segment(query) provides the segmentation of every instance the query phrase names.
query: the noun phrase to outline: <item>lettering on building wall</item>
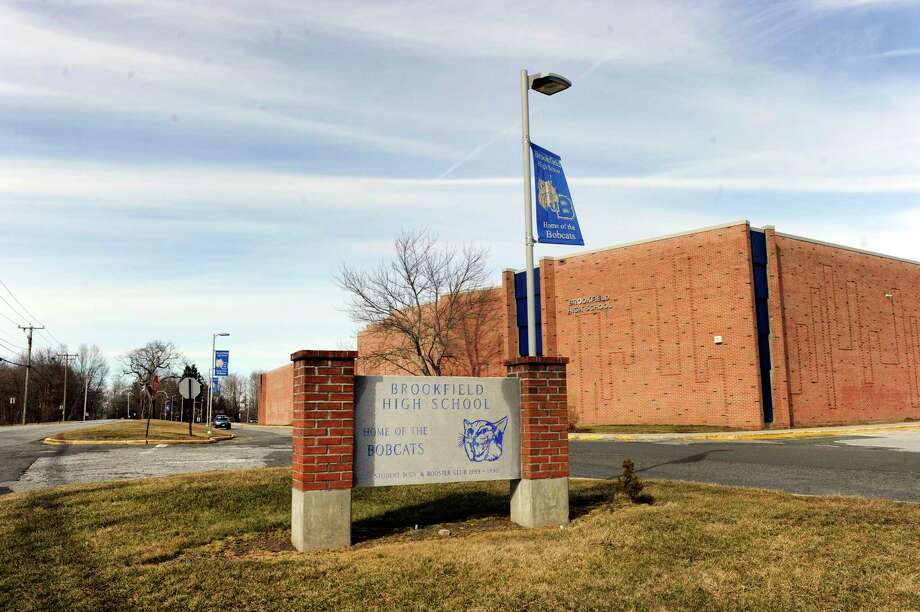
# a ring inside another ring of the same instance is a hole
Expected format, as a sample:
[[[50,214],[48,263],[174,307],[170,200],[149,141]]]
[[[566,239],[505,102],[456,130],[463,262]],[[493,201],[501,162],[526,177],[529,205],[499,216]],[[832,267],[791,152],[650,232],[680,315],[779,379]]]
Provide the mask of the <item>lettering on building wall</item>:
[[[609,302],[609,295],[596,295],[574,298],[568,300],[568,314],[578,314],[610,309],[613,307]]]

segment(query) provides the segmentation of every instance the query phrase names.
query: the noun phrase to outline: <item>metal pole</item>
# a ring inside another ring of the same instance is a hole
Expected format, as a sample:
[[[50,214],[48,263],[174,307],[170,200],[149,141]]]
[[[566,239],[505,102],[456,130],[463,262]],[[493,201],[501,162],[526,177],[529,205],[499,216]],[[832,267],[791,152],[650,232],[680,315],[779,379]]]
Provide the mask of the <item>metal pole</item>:
[[[28,352],[25,377],[23,405],[22,412],[22,425],[26,424],[29,386],[31,363],[32,341],[32,330],[29,328],[28,335]]]
[[[33,330],[38,329],[44,329],[44,325],[38,327],[31,325],[27,326],[17,326],[22,330],[27,331],[28,343],[28,347],[24,391],[22,415],[22,425],[26,424],[26,419],[27,413],[29,384],[30,378]]]
[[[212,334],[212,350],[210,356],[209,378],[208,383],[208,409],[207,413],[208,417],[208,426],[207,433],[210,438],[211,434],[211,422],[212,398],[213,376],[213,370],[215,357],[216,341],[216,334]]]
[[[523,172],[525,259],[526,268],[525,273],[526,285],[527,325],[528,356],[536,357],[535,300],[534,271],[534,241],[533,237],[531,192],[532,188],[530,139],[529,126],[529,98],[530,80],[526,69],[521,71],[522,152]]]
[[[68,360],[66,356],[63,359],[64,374],[63,391],[62,416],[62,422],[66,420],[66,410],[67,406],[66,402],[67,398],[67,384],[68,364]]]
[[[83,421],[86,421],[87,415],[87,408],[88,386],[88,381],[89,381],[88,377],[84,373],[84,390],[83,413]]]

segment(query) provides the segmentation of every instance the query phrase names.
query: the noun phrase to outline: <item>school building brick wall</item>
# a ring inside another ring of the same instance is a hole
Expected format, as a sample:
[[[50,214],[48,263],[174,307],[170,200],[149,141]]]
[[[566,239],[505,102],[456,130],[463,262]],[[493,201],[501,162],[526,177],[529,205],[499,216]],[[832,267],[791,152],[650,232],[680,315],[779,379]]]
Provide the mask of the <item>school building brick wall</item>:
[[[262,425],[290,425],[293,420],[293,397],[294,387],[293,364],[289,364],[261,374],[258,423]]]
[[[730,226],[564,258],[540,260],[545,355],[569,356],[568,390],[571,419],[579,424],[699,424],[758,429],[762,424],[762,417],[753,298],[749,228],[745,222]]]
[[[769,226],[759,230],[744,221],[563,257],[541,259],[539,268],[540,332],[543,356],[569,358],[566,383],[568,419],[578,424],[669,424],[721,426],[746,429],[920,419],[920,267],[918,263],[779,233]],[[519,322],[521,288],[515,286],[515,271],[505,270],[501,286],[490,290],[495,297],[487,336],[476,362],[476,375],[505,376],[504,362],[520,357],[524,321]],[[292,375],[289,365],[264,375],[260,423],[290,423]],[[358,335],[357,374],[405,374],[397,367],[369,363],[363,357],[390,340],[371,329]],[[451,351],[459,357],[445,372],[449,375],[471,375],[466,340],[460,337]]]
[[[784,397],[791,425],[808,425],[857,422],[890,421],[920,417],[920,264],[779,234],[774,231],[779,284],[781,295],[781,314],[785,331],[785,368],[789,375],[774,381],[775,395]]]

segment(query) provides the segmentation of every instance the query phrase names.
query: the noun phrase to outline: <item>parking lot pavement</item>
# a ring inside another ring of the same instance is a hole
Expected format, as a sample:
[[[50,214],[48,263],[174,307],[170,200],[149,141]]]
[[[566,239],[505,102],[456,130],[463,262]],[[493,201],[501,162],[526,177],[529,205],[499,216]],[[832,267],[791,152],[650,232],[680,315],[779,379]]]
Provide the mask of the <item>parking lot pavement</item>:
[[[65,484],[127,479],[224,469],[290,466],[291,447],[290,428],[262,427],[235,423],[232,432],[237,436],[234,440],[205,445],[123,446],[48,446],[41,443],[41,438],[61,430],[50,428],[18,433],[18,453],[21,470],[11,470],[3,475],[5,482],[0,482],[0,491],[22,491]],[[0,431],[0,440],[6,439],[7,432]]]
[[[686,441],[644,442],[599,441],[572,442],[570,446],[572,476],[611,478],[619,476],[623,459],[630,458],[635,462],[638,474],[643,477],[684,480],[728,485],[776,489],[792,493],[816,495],[848,495],[920,502],[920,430],[897,432],[878,432],[871,435],[767,441],[727,442],[690,442]]]

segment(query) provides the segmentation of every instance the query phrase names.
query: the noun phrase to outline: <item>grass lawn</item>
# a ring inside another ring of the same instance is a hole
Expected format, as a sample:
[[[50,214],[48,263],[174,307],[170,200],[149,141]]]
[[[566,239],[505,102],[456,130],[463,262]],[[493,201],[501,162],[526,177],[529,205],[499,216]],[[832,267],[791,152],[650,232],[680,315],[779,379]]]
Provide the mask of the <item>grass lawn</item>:
[[[118,422],[94,427],[77,429],[57,434],[53,438],[67,440],[144,440],[147,420],[124,420]],[[189,438],[188,431],[188,423],[183,423],[158,420],[151,420],[150,427],[149,440],[176,440],[207,439],[207,425],[193,425],[193,435]],[[227,435],[219,430],[212,429],[212,436],[221,437]]]
[[[624,424],[620,425],[589,425],[575,428],[577,433],[603,433],[644,434],[667,433],[701,433],[731,431],[737,431],[736,429],[720,426],[690,425],[643,425]]]
[[[298,554],[289,545],[290,475],[285,468],[210,473],[107,484],[83,485],[0,497],[0,609],[314,609],[419,608],[482,609],[561,608],[628,608],[917,609],[920,605],[920,505],[844,498],[797,497],[778,493],[661,481],[649,485],[657,504],[634,506],[612,498],[611,482],[572,481],[573,523],[564,529],[523,530],[508,522],[507,482],[357,490],[353,502],[355,546],[349,550]],[[452,531],[446,538],[437,534],[441,527]]]

